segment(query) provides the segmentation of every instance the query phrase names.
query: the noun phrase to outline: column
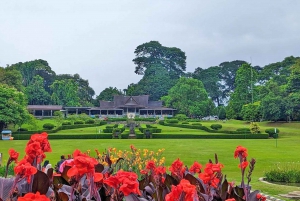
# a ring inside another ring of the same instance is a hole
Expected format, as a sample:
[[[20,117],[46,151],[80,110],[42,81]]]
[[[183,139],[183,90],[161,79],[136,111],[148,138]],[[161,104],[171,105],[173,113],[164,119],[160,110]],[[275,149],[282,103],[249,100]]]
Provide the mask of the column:
[[[44,110],[42,110],[42,118],[44,115]]]
[[[50,115],[52,118],[53,112],[53,111],[51,110]]]
[[[76,109],[76,115],[78,115],[78,109]]]

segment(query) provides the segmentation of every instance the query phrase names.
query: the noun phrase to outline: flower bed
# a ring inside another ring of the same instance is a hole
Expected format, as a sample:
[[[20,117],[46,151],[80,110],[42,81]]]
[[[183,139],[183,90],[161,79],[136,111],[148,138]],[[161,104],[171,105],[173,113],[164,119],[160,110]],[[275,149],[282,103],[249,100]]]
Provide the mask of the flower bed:
[[[10,157],[7,164],[7,168],[12,162],[16,163],[14,170],[15,174],[15,178],[0,178],[0,198],[3,200],[60,200],[64,201],[73,200],[79,201],[90,200],[104,201],[108,200],[113,201],[119,201],[123,200],[130,201],[197,201],[203,200],[208,201],[214,200],[227,201],[239,200],[254,201],[267,199],[256,191],[250,192],[250,182],[255,163],[255,159],[247,160],[248,153],[246,148],[238,146],[234,153],[234,157],[239,159],[238,166],[241,173],[241,183],[237,185],[229,181],[222,175],[223,164],[219,162],[217,154],[214,161],[210,160],[204,166],[196,162],[189,167],[182,162],[179,158],[174,161],[170,167],[164,167],[163,148],[155,152],[144,149],[144,150],[136,149],[132,144],[129,151],[123,151],[110,148],[103,153],[95,150],[96,156],[91,158],[89,149],[85,154],[77,149],[60,166],[56,168],[59,173],[54,173],[53,167],[44,172],[42,171],[41,166],[42,161],[45,160],[45,152],[52,152],[47,133],[32,135],[25,149],[26,156],[18,162],[18,153],[12,149],[9,150]]]

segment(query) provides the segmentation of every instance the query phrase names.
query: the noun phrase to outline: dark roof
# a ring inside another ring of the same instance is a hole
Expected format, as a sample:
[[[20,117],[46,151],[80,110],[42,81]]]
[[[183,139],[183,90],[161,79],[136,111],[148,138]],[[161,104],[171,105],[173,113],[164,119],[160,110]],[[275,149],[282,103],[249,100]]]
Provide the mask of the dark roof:
[[[28,104],[27,109],[32,110],[62,110],[63,107],[60,105],[29,105]]]
[[[98,107],[94,107],[86,110],[122,110],[124,109],[114,108],[102,108]]]
[[[177,110],[173,108],[157,107],[152,107],[154,108],[150,107],[152,108],[149,107],[148,108],[140,109],[141,110]]]

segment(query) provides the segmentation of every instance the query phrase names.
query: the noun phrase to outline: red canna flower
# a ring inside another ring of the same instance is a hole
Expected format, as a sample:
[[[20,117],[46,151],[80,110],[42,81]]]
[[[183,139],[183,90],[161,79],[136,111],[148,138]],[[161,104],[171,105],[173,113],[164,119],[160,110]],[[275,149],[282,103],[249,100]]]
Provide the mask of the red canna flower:
[[[174,175],[180,179],[182,178],[185,171],[185,168],[183,167],[183,163],[178,157],[178,159],[174,161],[169,169],[170,170],[172,175]]]
[[[266,197],[261,195],[259,192],[256,196],[256,198],[260,201],[265,201],[266,199]]]
[[[166,195],[165,200],[168,201],[178,201],[181,196],[183,192],[184,194],[184,200],[187,201],[194,201],[198,200],[196,189],[196,186],[192,185],[188,180],[184,179],[183,178],[177,186],[172,185],[172,189],[170,193]]]
[[[10,156],[9,160],[11,161],[15,161],[16,164],[18,159],[19,153],[15,151],[15,150],[11,148],[10,150],[9,148],[9,152],[8,152]]]
[[[156,173],[154,174],[161,175],[162,175],[166,173],[166,168],[162,166],[158,166],[160,167],[155,168],[154,172]]]
[[[246,158],[248,156],[247,149],[241,146],[237,146],[237,147],[234,153],[234,158],[236,158],[240,156],[243,158]]]
[[[196,161],[195,161],[189,170],[189,172],[193,173],[192,174],[196,173],[200,173],[201,171],[202,165]]]
[[[49,201],[51,200],[44,195],[41,195],[38,191],[36,194],[32,193],[28,193],[22,197],[19,197],[17,201]]]
[[[112,187],[116,189],[119,187],[120,183],[120,182],[117,176],[111,176],[109,177],[102,182],[106,184],[107,184],[107,185]]]
[[[133,181],[129,179],[124,179],[122,183],[122,185],[121,185],[119,190],[124,193],[125,196],[130,195],[128,194],[134,193],[140,195],[141,195],[139,188],[139,184],[137,180],[135,181]]]
[[[17,174],[21,176],[19,177],[24,177],[26,178],[28,183],[30,183],[31,179],[31,176],[37,173],[37,169],[34,167],[30,165],[32,164],[28,163],[28,162],[24,164],[23,161],[22,163],[18,163],[18,164],[14,169],[15,174]]]
[[[94,173],[94,182],[99,182],[103,180],[103,174],[101,173]]]
[[[243,167],[241,168],[244,169],[248,166],[248,161],[243,161],[242,163],[238,165],[239,168]]]
[[[170,193],[166,195],[165,200],[168,201],[175,201],[179,200],[180,196],[181,195],[183,191],[183,187],[181,185],[177,185],[177,186],[172,185],[171,190],[171,192]]]
[[[237,201],[233,198],[228,198],[230,199],[226,199],[225,201]]]
[[[155,162],[152,160],[151,160],[147,162],[146,169],[150,170],[154,170],[156,167]]]
[[[144,175],[148,174],[148,170],[140,170],[140,173]]]
[[[130,149],[134,152],[137,150],[133,145],[130,145]]]

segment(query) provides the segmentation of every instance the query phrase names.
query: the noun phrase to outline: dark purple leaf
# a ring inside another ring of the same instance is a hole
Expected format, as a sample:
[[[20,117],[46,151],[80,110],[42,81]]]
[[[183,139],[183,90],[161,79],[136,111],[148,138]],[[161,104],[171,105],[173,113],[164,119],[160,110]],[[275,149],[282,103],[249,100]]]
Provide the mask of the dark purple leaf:
[[[43,172],[38,170],[36,174],[34,176],[32,186],[32,192],[35,193],[38,191],[41,193],[39,194],[46,194],[50,185],[50,182],[48,176]]]

